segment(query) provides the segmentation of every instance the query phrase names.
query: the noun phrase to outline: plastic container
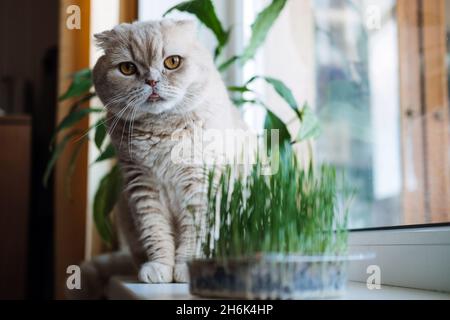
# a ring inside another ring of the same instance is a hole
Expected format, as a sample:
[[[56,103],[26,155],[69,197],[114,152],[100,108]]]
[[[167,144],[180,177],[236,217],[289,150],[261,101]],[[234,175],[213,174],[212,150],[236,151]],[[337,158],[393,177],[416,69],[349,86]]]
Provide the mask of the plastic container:
[[[348,264],[351,260],[361,260],[369,258],[369,255],[336,256],[310,256],[265,254],[254,257],[222,260],[204,259],[194,260],[188,263],[190,278],[190,290],[191,294],[204,297],[219,298],[254,299],[302,299],[335,298],[340,296],[344,293],[346,288]]]

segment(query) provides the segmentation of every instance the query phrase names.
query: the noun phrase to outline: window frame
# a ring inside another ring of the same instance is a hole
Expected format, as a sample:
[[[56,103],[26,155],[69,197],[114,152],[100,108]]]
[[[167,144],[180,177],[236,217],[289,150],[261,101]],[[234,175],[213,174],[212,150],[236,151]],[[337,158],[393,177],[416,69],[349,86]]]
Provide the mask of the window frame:
[[[434,223],[450,221],[450,164],[448,153],[442,151],[442,146],[449,146],[448,125],[449,121],[447,80],[446,59],[446,5],[445,0],[397,0],[397,13],[399,40],[401,107],[401,133],[403,180],[403,199],[404,223],[410,225],[421,223],[425,218]],[[412,168],[419,186],[413,190],[408,190],[408,176]],[[413,165],[408,163],[410,156],[409,151],[412,155]],[[408,145],[413,145],[412,150],[407,151]]]

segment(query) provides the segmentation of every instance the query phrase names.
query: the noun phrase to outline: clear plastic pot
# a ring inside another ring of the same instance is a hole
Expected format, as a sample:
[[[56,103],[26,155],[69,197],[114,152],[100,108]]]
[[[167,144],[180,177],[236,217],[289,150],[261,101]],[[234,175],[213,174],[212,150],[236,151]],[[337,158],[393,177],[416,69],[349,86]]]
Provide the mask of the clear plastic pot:
[[[366,259],[370,255],[334,256],[305,256],[293,255],[265,254],[254,257],[222,260],[218,259],[199,259],[188,262],[190,278],[190,290],[191,294],[204,297],[219,298],[260,299],[304,299],[333,298],[341,296],[346,290],[348,263],[352,260],[359,260]]]

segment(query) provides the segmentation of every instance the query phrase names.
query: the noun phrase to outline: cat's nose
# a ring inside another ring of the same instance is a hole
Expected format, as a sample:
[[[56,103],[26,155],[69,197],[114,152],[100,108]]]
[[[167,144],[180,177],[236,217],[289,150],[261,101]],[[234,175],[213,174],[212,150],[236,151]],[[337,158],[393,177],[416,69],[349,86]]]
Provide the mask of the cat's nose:
[[[157,85],[158,81],[150,79],[148,79],[144,82],[147,84],[151,86],[151,87],[155,87]]]

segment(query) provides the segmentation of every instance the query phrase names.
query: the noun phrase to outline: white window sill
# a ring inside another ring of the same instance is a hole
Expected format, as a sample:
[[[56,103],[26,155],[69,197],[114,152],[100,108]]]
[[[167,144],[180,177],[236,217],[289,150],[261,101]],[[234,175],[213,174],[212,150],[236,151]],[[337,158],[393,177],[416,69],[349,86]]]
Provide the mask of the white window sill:
[[[122,278],[112,278],[107,289],[107,298],[114,300],[194,300],[199,298],[189,294],[188,284],[144,284],[133,280]],[[388,286],[383,285],[380,290],[369,290],[365,283],[353,282],[349,282],[346,294],[339,300],[450,300],[450,293],[442,293],[430,291]]]

